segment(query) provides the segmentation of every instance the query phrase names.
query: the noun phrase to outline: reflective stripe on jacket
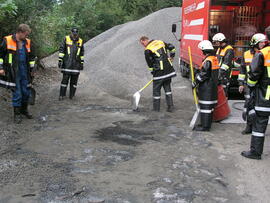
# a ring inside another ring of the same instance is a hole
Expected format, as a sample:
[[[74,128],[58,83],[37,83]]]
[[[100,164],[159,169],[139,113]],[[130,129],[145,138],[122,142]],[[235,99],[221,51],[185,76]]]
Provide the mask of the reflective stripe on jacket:
[[[5,71],[5,76],[0,76],[0,86],[6,87],[9,88],[15,88],[16,84],[15,82],[18,69],[19,62],[18,53],[18,47],[16,39],[16,35],[14,34],[15,35],[10,35],[5,37],[0,46],[0,69],[4,69]],[[35,57],[32,52],[32,46],[31,41],[30,39],[26,39],[23,43],[24,47],[26,51],[26,59],[28,78],[29,83],[30,81],[30,73],[34,67],[35,63]]]
[[[76,39],[72,39],[69,35],[67,36],[66,36],[63,42],[60,47],[59,52],[59,61],[63,60],[63,66],[61,71],[70,74],[79,74],[83,67],[84,61],[84,49],[83,40],[80,38]]]
[[[172,44],[166,43],[160,40],[151,40],[148,44],[145,49],[145,58],[147,62],[149,68],[152,72],[153,76],[153,80],[157,80],[170,78],[176,76],[176,74],[171,61],[170,60],[169,55],[170,53],[170,57],[174,57],[175,53],[175,48]]]
[[[256,84],[255,85],[255,108],[256,112],[257,112],[266,116],[270,116],[270,46],[268,46],[259,51],[254,57],[251,64],[251,70],[249,76],[250,81],[251,81]]]
[[[217,52],[216,53],[217,57],[219,61],[220,68],[225,71],[229,71],[227,70],[231,69],[232,65],[232,61],[234,56],[230,57],[227,60],[226,55],[231,51],[233,51],[233,47],[231,45],[227,45],[227,46],[221,49],[222,48],[218,48]]]
[[[250,51],[252,50],[247,50],[249,51],[244,52],[244,56],[243,63],[241,63],[240,72],[240,74],[238,76],[238,80],[240,84],[240,85],[244,85],[245,81],[249,82],[247,75],[247,74],[250,70],[250,64],[252,61],[254,54]]]
[[[200,104],[211,104],[212,106],[217,103],[217,92],[218,76],[219,68],[218,60],[216,56],[210,55],[205,58],[200,69],[200,72],[196,75],[196,79],[199,83],[198,91],[199,101]]]

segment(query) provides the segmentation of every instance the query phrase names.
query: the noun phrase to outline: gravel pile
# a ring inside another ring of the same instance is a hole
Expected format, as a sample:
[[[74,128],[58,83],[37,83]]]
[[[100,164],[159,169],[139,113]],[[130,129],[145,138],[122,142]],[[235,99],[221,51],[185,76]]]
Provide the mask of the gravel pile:
[[[89,78],[89,83],[114,96],[122,98],[128,98],[142,86],[151,80],[151,75],[148,70],[144,57],[144,50],[138,40],[143,34],[153,39],[160,39],[173,44],[178,48],[178,43],[171,32],[171,25],[175,22],[179,22],[180,19],[181,9],[176,7],[174,8],[167,8],[156,12],[137,21],[130,22],[122,25],[117,26],[101,34],[89,41],[85,44],[86,52],[85,56],[86,66],[85,70],[86,74]],[[88,81],[83,86],[89,87]],[[151,94],[151,88],[146,89]]]
[[[181,8],[175,7],[172,8],[166,8],[151,14],[139,20],[116,26],[108,30],[85,43],[85,69],[81,74],[79,84],[81,92],[85,92],[100,91],[113,96],[126,99],[132,95],[152,78],[152,77],[148,70],[144,57],[144,48],[140,45],[139,40],[141,36],[145,35],[152,39],[159,39],[174,44],[178,48],[179,44],[170,31],[172,23],[176,23],[180,26],[179,19],[180,21]],[[57,58],[57,54],[54,54],[46,59],[45,65],[48,67],[56,66]],[[145,90],[145,94],[150,96],[152,91],[151,88]],[[177,57],[175,57],[175,68],[178,62]]]

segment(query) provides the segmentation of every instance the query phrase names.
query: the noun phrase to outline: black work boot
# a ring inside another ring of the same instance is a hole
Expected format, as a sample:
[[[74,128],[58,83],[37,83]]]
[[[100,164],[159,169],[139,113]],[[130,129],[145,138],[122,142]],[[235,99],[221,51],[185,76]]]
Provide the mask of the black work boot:
[[[263,151],[264,141],[264,137],[260,137],[254,136],[252,134],[251,140],[250,151],[245,151],[241,152],[241,155],[247,158],[260,160],[261,158],[261,156]]]
[[[246,128],[240,133],[243,135],[252,133],[252,125],[248,124],[247,123]]]
[[[212,122],[212,113],[200,113],[201,117],[201,125],[198,125],[193,128],[194,131],[210,131],[211,126]]]
[[[33,117],[28,111],[28,103],[24,103],[26,102],[22,103],[21,110],[20,108],[20,113],[26,117],[28,119],[33,119]]]
[[[210,131],[210,128],[204,127],[200,125],[198,125],[194,127],[193,130],[196,131]]]
[[[153,111],[155,111],[159,112],[160,110],[160,99],[153,99]]]
[[[57,100],[61,101],[64,100],[65,97],[63,96],[59,96],[59,99]]]
[[[61,86],[60,89],[59,101],[62,101],[66,95],[66,91],[67,87]]]
[[[167,107],[167,112],[173,112],[174,108],[172,95],[170,94],[171,95],[166,95],[166,100],[168,108]]]
[[[70,89],[69,99],[73,99],[74,95],[75,97],[76,88],[72,87]]]
[[[22,121],[21,113],[20,112],[20,108],[22,107],[14,107],[14,123],[16,124],[20,124]]]

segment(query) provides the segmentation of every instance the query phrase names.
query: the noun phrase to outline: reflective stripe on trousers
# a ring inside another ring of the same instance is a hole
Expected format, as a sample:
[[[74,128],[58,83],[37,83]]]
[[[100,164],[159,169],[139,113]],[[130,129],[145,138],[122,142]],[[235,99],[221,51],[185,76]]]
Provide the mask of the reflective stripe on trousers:
[[[258,137],[264,137],[265,135],[266,130],[267,128],[269,117],[270,116],[261,116],[260,114],[256,114],[255,124],[254,125],[252,129],[252,135]]]
[[[216,104],[217,102],[217,100],[205,101],[207,100],[199,100],[199,103],[202,104]]]

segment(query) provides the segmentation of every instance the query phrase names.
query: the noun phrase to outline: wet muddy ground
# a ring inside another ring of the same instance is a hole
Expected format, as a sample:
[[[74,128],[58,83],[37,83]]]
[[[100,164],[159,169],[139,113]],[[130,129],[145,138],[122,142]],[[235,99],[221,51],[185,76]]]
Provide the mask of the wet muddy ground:
[[[109,101],[103,98],[90,98],[79,90],[76,99],[71,101],[67,99],[62,102],[57,101],[58,89],[58,83],[53,84],[39,99],[36,106],[30,108],[35,116],[35,120],[24,120],[22,125],[12,125],[11,109],[6,101],[2,101],[2,105],[6,106],[5,110],[1,112],[0,167],[0,203],[15,202],[48,202],[52,203],[73,202],[137,203],[148,202],[164,203],[235,202],[269,202],[270,183],[264,178],[269,176],[269,141],[266,141],[264,156],[262,161],[246,160],[238,154],[249,147],[249,135],[245,136],[239,134],[244,125],[227,125],[214,123],[212,132],[202,133],[193,132],[187,127],[194,112],[194,107],[191,102],[189,84],[183,87],[176,81],[173,87],[181,93],[175,93],[175,103],[176,109],[174,113],[167,113],[163,105],[160,113],[151,112],[151,97],[142,98],[143,105],[138,112],[133,112],[130,108],[130,100],[117,100]]]

